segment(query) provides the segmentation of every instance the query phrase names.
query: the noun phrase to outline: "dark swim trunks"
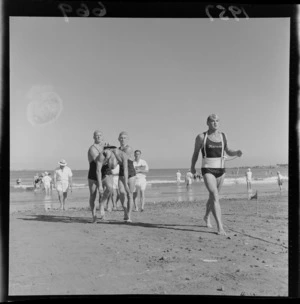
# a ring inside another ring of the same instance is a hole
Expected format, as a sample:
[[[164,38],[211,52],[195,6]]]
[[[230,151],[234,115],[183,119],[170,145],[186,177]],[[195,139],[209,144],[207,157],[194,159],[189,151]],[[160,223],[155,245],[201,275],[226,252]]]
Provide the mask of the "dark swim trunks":
[[[221,177],[225,172],[225,168],[201,168],[201,171],[203,176],[207,173],[209,173],[213,175],[217,178]]]
[[[128,159],[128,178],[130,178],[136,176],[136,172],[133,164],[133,161]],[[122,177],[124,177],[124,169],[123,165],[120,164],[119,176]]]
[[[88,175],[88,179],[90,179],[96,181],[97,181],[97,177],[96,170],[97,167],[95,162],[93,160],[90,164]],[[111,170],[108,165],[109,164],[106,164],[102,166],[101,171],[102,176],[102,180],[108,175],[112,174],[111,171]]]

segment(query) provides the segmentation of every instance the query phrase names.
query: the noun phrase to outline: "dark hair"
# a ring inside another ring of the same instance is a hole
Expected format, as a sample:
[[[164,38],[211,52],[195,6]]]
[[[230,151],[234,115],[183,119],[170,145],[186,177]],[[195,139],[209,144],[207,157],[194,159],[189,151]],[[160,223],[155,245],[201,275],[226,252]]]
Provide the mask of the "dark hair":
[[[134,153],[138,152],[143,153],[139,150],[135,150]]]
[[[118,147],[114,146],[104,146],[104,150],[109,149],[114,149]]]

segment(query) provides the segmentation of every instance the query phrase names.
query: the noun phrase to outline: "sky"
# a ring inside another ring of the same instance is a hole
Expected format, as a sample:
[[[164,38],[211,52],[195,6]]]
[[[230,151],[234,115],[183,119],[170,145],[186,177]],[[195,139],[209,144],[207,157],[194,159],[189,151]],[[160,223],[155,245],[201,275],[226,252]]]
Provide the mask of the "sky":
[[[187,18],[70,18],[69,22],[57,17],[10,17],[10,170],[32,169],[47,170],[54,169],[60,159],[64,158],[72,169],[88,169],[87,151],[93,143],[93,131],[102,130],[106,142],[119,146],[118,136],[121,131],[128,131],[129,143],[133,149],[140,149],[150,168],[190,168],[196,135],[207,130],[206,119],[212,112],[220,116],[220,130],[226,134],[229,148],[242,150],[243,156],[227,163],[227,167],[288,164],[289,58],[289,18],[255,18],[225,21],[216,19]],[[61,103],[61,114],[48,124],[32,124],[28,116],[28,106],[35,99],[34,92],[51,91]],[[200,156],[196,168],[202,167]]]

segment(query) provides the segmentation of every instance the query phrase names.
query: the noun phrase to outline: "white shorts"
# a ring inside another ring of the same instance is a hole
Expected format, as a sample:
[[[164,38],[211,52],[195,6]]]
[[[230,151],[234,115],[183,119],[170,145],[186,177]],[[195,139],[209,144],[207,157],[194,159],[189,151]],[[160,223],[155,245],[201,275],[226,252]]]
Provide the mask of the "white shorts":
[[[188,185],[192,184],[192,179],[188,178],[190,179],[187,179],[187,183]]]
[[[135,190],[134,192],[138,191],[136,190],[140,190],[144,191],[146,188],[146,183],[147,185],[146,179],[142,178],[143,179],[136,178],[135,185]]]
[[[45,189],[50,189],[51,188],[51,184],[49,183],[45,183],[44,186]]]
[[[113,175],[113,186],[112,184],[113,189],[119,189],[118,185],[119,177],[118,175]]]
[[[56,184],[56,190],[59,192],[67,192],[68,190],[69,185],[68,181],[58,181]]]

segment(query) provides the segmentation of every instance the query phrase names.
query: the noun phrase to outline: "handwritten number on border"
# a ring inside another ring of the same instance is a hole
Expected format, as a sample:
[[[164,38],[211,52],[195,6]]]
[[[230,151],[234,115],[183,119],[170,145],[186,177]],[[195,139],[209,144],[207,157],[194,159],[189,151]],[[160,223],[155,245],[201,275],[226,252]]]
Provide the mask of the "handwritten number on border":
[[[99,6],[101,6],[101,8],[94,8],[92,11],[95,16],[102,17],[106,15],[106,9],[102,3],[100,2],[98,2]]]
[[[71,13],[73,10],[71,5],[64,3],[62,3],[58,5],[58,9],[61,10],[66,22],[69,22],[69,19],[67,13]],[[92,14],[97,17],[102,17],[106,15],[106,9],[103,4],[99,1],[98,3],[100,7],[95,8],[92,10]],[[90,15],[90,11],[87,5],[83,3],[81,3],[81,7],[76,10],[76,14],[80,17],[87,17]]]
[[[90,13],[89,9],[86,4],[82,3],[81,2],[81,6],[84,8],[80,8],[76,10],[77,15],[81,17],[88,17]]]
[[[246,17],[246,19],[249,19],[249,17],[244,8],[242,7],[241,9],[236,6],[229,6],[228,10],[230,11],[233,16],[235,20],[239,21],[238,14],[239,16],[242,12]],[[216,8],[222,11],[219,14],[219,18],[222,20],[229,20],[229,18],[228,16],[224,16],[226,12],[226,8],[225,8],[221,5],[216,5]],[[214,19],[210,13],[210,9],[214,9],[214,5],[207,5],[205,9],[206,15],[211,19],[209,20],[214,21]]]
[[[229,20],[229,17],[225,16],[227,17],[223,17],[223,16],[226,12],[226,10],[223,6],[219,5],[217,5],[217,8],[221,10],[222,10],[222,11],[219,16],[221,20]]]
[[[66,22],[70,21],[69,20],[68,17],[66,13],[70,13],[72,12],[72,8],[71,5],[63,3],[62,3],[58,5],[58,8],[61,10]]]

